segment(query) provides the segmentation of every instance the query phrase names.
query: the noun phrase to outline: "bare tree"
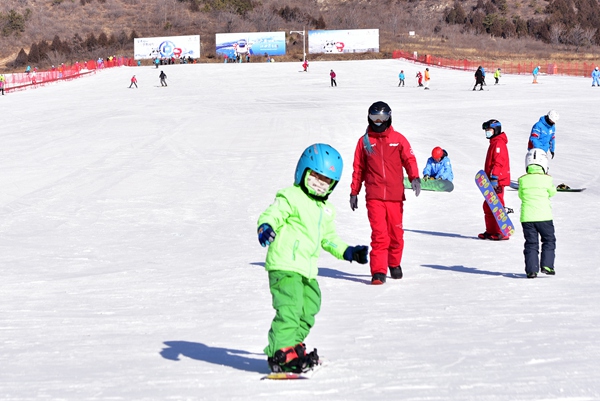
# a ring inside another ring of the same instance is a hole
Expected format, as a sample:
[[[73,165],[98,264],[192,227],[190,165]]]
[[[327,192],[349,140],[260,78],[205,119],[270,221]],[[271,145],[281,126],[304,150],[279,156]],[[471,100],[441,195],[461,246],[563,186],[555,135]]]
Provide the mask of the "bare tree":
[[[566,27],[564,25],[560,24],[556,23],[558,24],[552,24],[550,28],[550,37],[551,43],[557,45],[561,43],[563,39],[563,37],[566,31]]]

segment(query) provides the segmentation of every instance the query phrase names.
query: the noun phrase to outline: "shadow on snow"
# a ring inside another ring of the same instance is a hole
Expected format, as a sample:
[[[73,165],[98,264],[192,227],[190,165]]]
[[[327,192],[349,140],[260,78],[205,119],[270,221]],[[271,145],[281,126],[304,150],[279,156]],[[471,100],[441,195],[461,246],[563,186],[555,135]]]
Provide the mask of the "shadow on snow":
[[[406,229],[405,227],[404,231],[407,232],[411,232],[421,234],[422,234],[445,237],[460,238],[470,239],[474,239],[481,240],[476,236],[466,236],[459,234],[449,233],[430,231],[420,230]]]
[[[336,279],[341,279],[364,284],[371,284],[370,278],[371,278],[370,274],[368,275],[358,275],[349,273],[334,269],[321,267],[320,266],[318,276],[321,277],[326,277]],[[254,262],[250,265],[261,266],[265,266],[265,262]],[[360,277],[368,277],[368,279],[363,279]]]
[[[470,267],[466,267],[462,265],[449,266],[435,265],[421,265],[424,267],[440,270],[452,271],[457,272],[475,274],[495,276],[500,276],[510,278],[524,278],[527,276],[524,274],[507,273],[488,271]]]
[[[226,348],[213,347],[200,343],[184,341],[167,341],[163,343],[168,347],[161,349],[160,354],[163,358],[175,361],[180,360],[180,356],[184,356],[196,360],[208,362],[217,365],[222,365],[231,367],[243,371],[263,373],[269,373],[269,369],[264,354],[251,353],[246,351]],[[262,359],[257,359],[249,356],[255,356],[260,355]]]

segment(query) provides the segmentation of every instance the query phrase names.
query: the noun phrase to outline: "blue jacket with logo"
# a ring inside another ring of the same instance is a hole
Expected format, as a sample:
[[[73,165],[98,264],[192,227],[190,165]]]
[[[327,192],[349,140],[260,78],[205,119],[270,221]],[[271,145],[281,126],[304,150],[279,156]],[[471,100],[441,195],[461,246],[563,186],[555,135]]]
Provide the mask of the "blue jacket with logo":
[[[555,125],[551,125],[546,121],[546,116],[542,116],[536,124],[532,128],[531,133],[529,138],[528,149],[537,148],[544,150],[546,152],[550,151],[553,152],[555,151]]]

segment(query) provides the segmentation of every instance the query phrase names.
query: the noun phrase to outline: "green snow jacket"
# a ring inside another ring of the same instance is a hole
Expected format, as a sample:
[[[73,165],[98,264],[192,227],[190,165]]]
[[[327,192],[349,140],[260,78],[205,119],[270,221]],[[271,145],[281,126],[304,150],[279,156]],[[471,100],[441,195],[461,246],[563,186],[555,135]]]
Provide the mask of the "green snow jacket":
[[[542,167],[535,165],[530,165],[527,170],[527,174],[520,177],[518,181],[519,184],[518,195],[522,202],[520,218],[520,222],[534,222],[549,221],[553,219],[551,207],[550,198],[556,194],[556,189],[554,186],[552,177],[544,173]]]
[[[317,262],[321,248],[332,254],[336,258],[343,259],[343,254],[348,245],[341,240],[335,231],[335,209],[329,201],[316,201],[307,196],[298,185],[280,190],[276,195],[275,202],[266,209],[259,217],[258,226],[267,223],[272,227],[276,234],[276,238],[268,249],[265,266],[266,271],[282,270],[296,272],[310,279],[316,278],[318,273]]]

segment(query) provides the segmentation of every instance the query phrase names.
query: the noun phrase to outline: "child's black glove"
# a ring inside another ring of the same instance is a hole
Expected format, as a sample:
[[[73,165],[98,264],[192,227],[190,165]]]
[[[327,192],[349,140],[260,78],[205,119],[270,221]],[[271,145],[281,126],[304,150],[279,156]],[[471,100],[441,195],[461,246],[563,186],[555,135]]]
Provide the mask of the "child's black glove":
[[[351,261],[349,262],[356,261],[360,264],[364,264],[368,263],[368,246],[359,245],[355,246],[348,246],[343,255],[344,260]]]
[[[274,240],[276,236],[276,234],[272,228],[269,224],[263,223],[258,229],[258,239],[261,246],[265,247],[271,244]]]

